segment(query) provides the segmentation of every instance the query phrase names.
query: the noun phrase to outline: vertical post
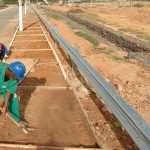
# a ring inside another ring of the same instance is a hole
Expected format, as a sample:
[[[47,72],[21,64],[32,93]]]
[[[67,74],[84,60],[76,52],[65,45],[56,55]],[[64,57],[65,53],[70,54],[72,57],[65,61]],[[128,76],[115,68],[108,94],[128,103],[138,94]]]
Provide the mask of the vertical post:
[[[27,4],[26,0],[25,1],[25,15],[27,12]]]
[[[59,43],[57,39],[56,39],[55,43],[56,43],[57,48],[61,47],[59,45]]]
[[[23,23],[22,10],[22,0],[18,0],[19,2],[19,30],[22,31],[23,31]]]
[[[30,1],[28,0],[26,0],[26,10],[28,10],[29,5]]]
[[[91,8],[92,6],[93,1],[91,0]]]
[[[38,0],[37,1],[37,8],[38,6]]]
[[[74,71],[74,73],[77,73],[78,68],[74,61],[72,61],[72,71]],[[77,46],[76,44],[75,49],[75,50],[79,52],[80,46]]]

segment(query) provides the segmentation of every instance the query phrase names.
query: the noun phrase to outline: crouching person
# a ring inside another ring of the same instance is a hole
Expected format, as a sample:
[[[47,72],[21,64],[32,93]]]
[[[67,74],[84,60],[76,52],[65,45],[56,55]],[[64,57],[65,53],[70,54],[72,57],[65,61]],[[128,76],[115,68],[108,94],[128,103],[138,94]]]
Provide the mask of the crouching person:
[[[2,109],[4,115],[7,111],[11,117],[17,122],[19,123],[21,127],[23,127],[27,126],[27,124],[26,122],[21,120],[20,113],[19,102],[18,98],[16,94],[16,90],[19,83],[19,81],[24,79],[24,75],[26,71],[26,69],[23,63],[17,61],[10,64],[5,63],[1,62],[0,63],[0,94],[2,97],[4,101]]]

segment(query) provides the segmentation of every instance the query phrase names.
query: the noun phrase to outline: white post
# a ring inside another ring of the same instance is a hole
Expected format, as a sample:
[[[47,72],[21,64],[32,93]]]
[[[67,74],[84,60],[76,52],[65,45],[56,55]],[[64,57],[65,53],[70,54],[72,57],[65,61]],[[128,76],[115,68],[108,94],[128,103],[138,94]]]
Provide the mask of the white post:
[[[26,0],[25,1],[25,15],[27,12],[27,4]]]
[[[92,2],[94,1],[91,0],[91,4],[90,7],[92,7]]]
[[[27,4],[26,2],[27,5],[26,6],[27,11],[29,6],[30,0],[26,0]]]
[[[22,31],[23,31],[23,23],[22,10],[22,0],[18,0],[19,2],[19,30]]]

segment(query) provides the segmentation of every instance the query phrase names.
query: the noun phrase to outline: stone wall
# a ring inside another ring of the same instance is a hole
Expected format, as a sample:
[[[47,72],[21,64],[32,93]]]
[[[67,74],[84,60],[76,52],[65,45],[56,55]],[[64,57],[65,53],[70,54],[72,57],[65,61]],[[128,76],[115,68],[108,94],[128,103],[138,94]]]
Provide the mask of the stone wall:
[[[88,20],[82,18],[80,14],[77,14],[67,13],[66,16],[79,24],[83,25],[84,26],[90,30],[93,31],[102,37],[113,43],[122,48],[128,51],[139,52],[146,52],[150,53],[150,43],[142,41],[137,39],[123,34],[117,31],[111,29],[102,25],[92,21],[93,22],[87,21]]]

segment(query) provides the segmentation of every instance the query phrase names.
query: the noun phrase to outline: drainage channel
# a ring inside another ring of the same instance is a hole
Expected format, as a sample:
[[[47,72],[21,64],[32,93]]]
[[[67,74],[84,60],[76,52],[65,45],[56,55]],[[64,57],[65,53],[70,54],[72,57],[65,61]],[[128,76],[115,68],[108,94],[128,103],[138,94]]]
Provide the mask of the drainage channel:
[[[24,32],[17,31],[17,32],[10,50],[11,52],[9,59],[7,60],[7,64],[17,60],[23,62],[26,66],[28,71],[36,59],[41,59],[40,60],[28,75],[24,81],[20,85],[17,91],[20,101],[20,106],[21,114],[22,118],[28,122],[30,127],[35,129],[26,135],[14,124],[6,116],[2,114],[0,117],[1,122],[0,131],[1,129],[0,136],[0,147],[7,147],[16,148],[20,147],[25,148],[37,148],[37,147],[45,149],[47,148],[54,149],[66,149],[63,147],[93,148],[95,149],[99,147],[96,140],[86,119],[76,98],[72,89],[68,87],[68,84],[64,77],[60,63],[56,57],[54,51],[50,46],[39,22],[35,14],[34,13],[30,13],[25,16],[24,23]],[[54,146],[50,147],[47,146]]]

